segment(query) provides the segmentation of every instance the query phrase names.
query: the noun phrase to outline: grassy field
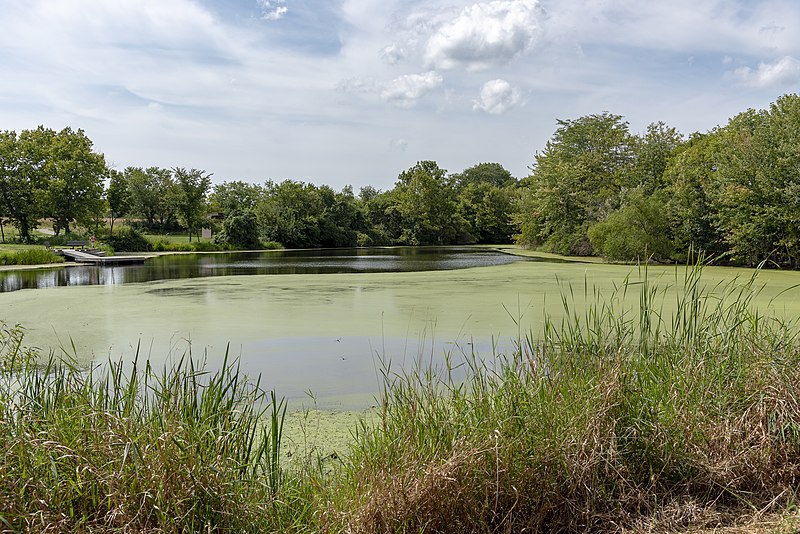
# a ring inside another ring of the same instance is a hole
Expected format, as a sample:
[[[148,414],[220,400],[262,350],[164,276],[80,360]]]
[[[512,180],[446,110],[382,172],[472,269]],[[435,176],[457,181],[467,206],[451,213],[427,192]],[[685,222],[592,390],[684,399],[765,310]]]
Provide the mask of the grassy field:
[[[776,317],[759,306],[757,280],[723,286],[708,284],[697,268],[683,274],[667,309],[656,282],[647,274],[604,295],[588,289],[563,292],[557,321],[547,316],[536,334],[521,336],[512,352],[469,360],[457,370],[451,361],[399,371],[384,369],[377,411],[353,426],[348,450],[316,454],[312,446],[285,451],[285,403],[242,377],[237,362],[227,361],[213,372],[186,360],[161,368],[113,364],[88,371],[67,362],[52,361],[44,367],[25,347],[18,331],[6,326],[0,334],[0,517],[8,529],[23,531],[278,532],[476,532],[695,531],[733,525],[746,529],[769,518],[770,528],[790,530],[795,523],[800,466],[800,344],[796,322]],[[313,417],[293,422],[312,433]]]

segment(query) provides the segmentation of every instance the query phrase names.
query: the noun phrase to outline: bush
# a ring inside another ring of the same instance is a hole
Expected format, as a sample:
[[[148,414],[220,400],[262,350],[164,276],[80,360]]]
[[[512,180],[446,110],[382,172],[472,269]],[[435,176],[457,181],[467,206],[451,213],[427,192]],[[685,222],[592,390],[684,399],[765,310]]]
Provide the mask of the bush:
[[[106,243],[116,251],[121,252],[145,252],[153,250],[153,246],[146,238],[143,234],[132,228],[126,228],[113,235],[106,238]]]
[[[619,211],[613,213],[604,221],[597,223],[589,228],[588,235],[594,250],[610,260],[621,261],[646,260],[651,257],[657,260],[667,260],[674,250],[669,235],[669,223],[664,210],[665,202],[657,195],[646,197],[640,193],[634,193],[625,207]]]
[[[261,247],[259,240],[259,233],[257,219],[255,213],[251,210],[241,210],[233,212],[225,218],[223,225],[223,231],[215,236],[214,242],[224,245],[229,245],[230,247],[242,249],[257,249]]]

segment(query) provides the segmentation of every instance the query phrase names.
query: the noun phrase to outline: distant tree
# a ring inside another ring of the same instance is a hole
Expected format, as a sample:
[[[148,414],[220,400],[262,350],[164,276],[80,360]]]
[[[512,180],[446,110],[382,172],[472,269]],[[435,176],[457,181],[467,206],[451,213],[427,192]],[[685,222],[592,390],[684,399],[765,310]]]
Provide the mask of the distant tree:
[[[217,211],[222,212],[225,216],[238,210],[253,210],[265,194],[262,186],[241,181],[232,181],[215,185],[209,197],[209,206],[211,211]]]
[[[511,215],[513,208],[513,199],[516,193],[513,187],[499,187],[488,182],[476,182],[468,184],[460,190],[458,197],[458,211],[465,223],[472,240],[478,243],[506,243],[510,242],[515,229],[511,220]]]
[[[542,153],[537,154],[531,175],[523,180],[523,192],[513,219],[520,229],[518,240],[521,244],[542,247],[551,251],[567,254],[589,254],[591,250],[586,231],[590,225],[602,220],[621,206],[625,191],[631,187],[631,164],[633,160],[633,139],[628,130],[628,125],[619,115],[603,114],[585,116],[575,120],[559,120],[557,129]]]
[[[631,175],[629,185],[643,191],[646,196],[666,187],[665,174],[668,163],[673,156],[683,145],[683,137],[675,128],[669,127],[663,122],[649,124],[644,136],[634,136],[632,140],[633,159],[630,171]]]
[[[16,132],[8,131],[0,133],[0,194],[6,215],[19,230],[20,238],[23,242],[30,242],[32,231],[37,227],[39,217],[44,216],[47,181],[46,169],[49,159],[49,148],[55,132],[41,126],[34,130],[24,130],[17,136]]]
[[[256,249],[260,247],[258,223],[256,215],[252,209],[243,209],[230,212],[225,218],[223,224],[223,231],[215,236],[215,242],[227,244],[235,248],[244,249]]]
[[[320,223],[319,218],[323,211],[323,206],[316,187],[312,184],[307,184],[297,181],[287,180],[277,184],[268,182],[266,186],[266,197],[258,206],[256,210],[263,241],[276,241],[289,248],[304,248],[320,246]]]
[[[86,225],[95,220],[101,215],[102,205],[103,183],[108,172],[103,155],[92,151],[92,142],[82,130],[74,131],[70,128],[66,128],[50,138],[45,169],[46,176],[45,211],[53,220],[54,229],[57,235],[62,229],[66,234],[71,231],[70,224],[77,221]]]
[[[189,233],[189,241],[191,242],[193,233],[199,238],[199,230],[207,212],[207,196],[211,186],[210,175],[201,170],[194,169],[174,168],[174,178],[178,188],[179,194],[177,206],[180,215]]]
[[[471,184],[480,184],[485,183],[501,188],[516,184],[517,180],[500,163],[480,163],[452,176],[455,183],[455,187],[460,190]]]
[[[669,221],[666,211],[666,205],[663,192],[659,192],[652,195],[646,195],[642,189],[631,194],[623,208],[610,214],[604,221],[598,222],[588,228],[588,236],[595,252],[612,260],[620,261],[647,260],[652,257],[657,260],[668,260],[673,252],[672,243],[669,233]]]
[[[664,172],[665,190],[668,194],[667,211],[672,231],[675,249],[684,259],[691,250],[710,256],[721,254],[725,249],[723,239],[717,228],[717,206],[713,199],[713,185],[720,162],[722,137],[720,131],[716,129],[704,134],[696,133],[671,156]]]
[[[153,229],[159,227],[163,230],[175,224],[177,215],[177,207],[180,191],[173,177],[171,170],[155,167],[145,169],[137,167],[127,167],[124,172],[131,197],[131,212],[135,213],[144,218],[148,228]]]
[[[421,161],[399,175],[392,197],[395,203],[395,208],[403,220],[404,228],[398,239],[399,244],[420,245],[436,245],[456,243],[466,238],[465,225],[457,210],[457,200],[453,180],[433,161]]]
[[[113,236],[113,229],[115,220],[120,217],[124,217],[129,211],[131,207],[131,195],[128,186],[128,182],[124,174],[114,170],[110,170],[110,181],[105,195],[109,210],[109,216],[111,221],[109,234]]]
[[[767,109],[761,111],[749,110],[734,116],[721,131],[723,142],[712,186],[712,199],[716,207],[716,227],[725,240],[735,262],[754,265],[766,259],[793,267],[800,264],[800,95],[783,95]]]

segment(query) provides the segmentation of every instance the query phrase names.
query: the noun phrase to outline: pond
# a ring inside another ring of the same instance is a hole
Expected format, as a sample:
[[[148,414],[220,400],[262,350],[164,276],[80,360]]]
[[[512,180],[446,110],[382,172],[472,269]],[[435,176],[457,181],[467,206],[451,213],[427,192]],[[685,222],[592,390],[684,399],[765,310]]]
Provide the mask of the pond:
[[[373,265],[382,261],[401,263],[421,260],[412,253],[400,258],[377,248],[365,257],[350,253],[334,260],[289,254],[286,263],[324,264],[306,267],[327,270],[330,260],[348,265],[340,272],[325,274],[231,274],[267,267],[246,267],[247,257],[200,255],[194,261],[205,266],[201,272],[218,272],[219,276],[200,274],[190,278],[168,279],[163,275],[140,283],[120,274],[110,281],[97,275],[91,285],[54,287],[0,293],[0,320],[25,325],[28,343],[49,350],[64,350],[85,363],[117,359],[150,358],[157,367],[190,351],[194,358],[205,357],[211,366],[219,365],[226,352],[241,358],[242,371],[252,376],[261,375],[263,384],[289,399],[294,408],[313,397],[321,408],[347,409],[368,407],[379,390],[381,374],[444,362],[446,354],[456,366],[473,355],[491,359],[493,352],[508,352],[519,338],[541,335],[545,315],[557,323],[564,317],[562,295],[570,295],[572,313],[581,313],[587,302],[619,294],[627,279],[635,283],[642,274],[636,266],[518,261],[513,256],[485,256],[479,248],[472,268],[456,268],[461,252],[455,250],[438,265],[444,270],[389,272]],[[764,311],[794,318],[800,316],[800,300],[796,287],[800,273],[772,271],[758,275],[767,285],[754,302]],[[649,282],[663,288],[664,314],[668,316],[684,277],[683,267],[650,267]],[[730,280],[747,281],[754,272],[746,269],[706,268],[703,279],[710,288]],[[634,308],[638,302],[638,286],[630,288],[624,302]],[[372,263],[372,272],[353,268]],[[200,273],[200,266],[185,270]]]
[[[523,259],[491,249],[471,247],[377,247],[375,248],[296,250],[281,250],[277,251],[164,255],[148,259],[144,264],[111,266],[71,265],[56,268],[0,272],[0,292],[51,287],[85,285],[109,285],[216,276],[245,275],[310,274],[435,271],[508,264]]]

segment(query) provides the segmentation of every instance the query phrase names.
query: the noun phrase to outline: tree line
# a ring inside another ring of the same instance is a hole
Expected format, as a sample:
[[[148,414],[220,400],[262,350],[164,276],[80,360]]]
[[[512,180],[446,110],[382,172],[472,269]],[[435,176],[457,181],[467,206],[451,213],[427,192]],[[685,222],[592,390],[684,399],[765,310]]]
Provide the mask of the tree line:
[[[650,258],[662,261],[682,261],[695,251],[714,256],[727,263],[753,265],[767,258],[779,265],[797,267],[800,251],[800,96],[784,95],[764,110],[747,110],[730,119],[726,125],[687,137],[661,121],[650,124],[642,134],[632,133],[623,117],[606,112],[557,122],[557,129],[541,152],[536,153],[528,176],[519,180],[497,163],[481,163],[457,173],[449,173],[434,161],[421,161],[399,174],[393,188],[383,192],[367,185],[356,194],[349,185],[338,192],[329,186],[290,180],[255,184],[235,180],[212,185],[211,174],[192,168],[129,167],[121,171],[110,169],[83,131],[45,129],[0,132],[0,232],[7,221],[17,226],[22,241],[29,241],[40,219],[51,218],[55,232],[69,232],[76,223],[95,232],[114,231],[114,222],[122,217],[139,229],[150,232],[184,231],[196,237],[202,227],[217,224],[215,240],[222,246],[255,249],[270,241],[292,248],[386,245],[433,245],[512,242],[566,255],[599,255],[622,261]],[[221,221],[213,224],[210,213]]]

